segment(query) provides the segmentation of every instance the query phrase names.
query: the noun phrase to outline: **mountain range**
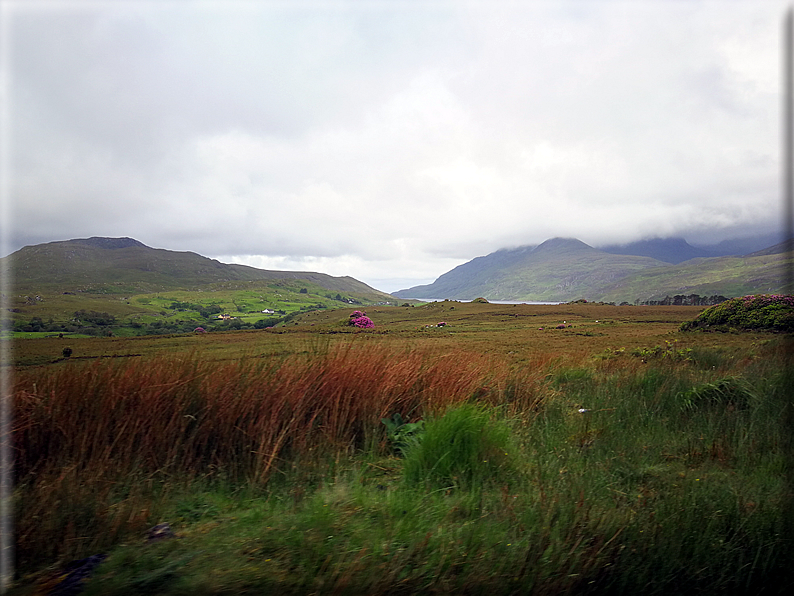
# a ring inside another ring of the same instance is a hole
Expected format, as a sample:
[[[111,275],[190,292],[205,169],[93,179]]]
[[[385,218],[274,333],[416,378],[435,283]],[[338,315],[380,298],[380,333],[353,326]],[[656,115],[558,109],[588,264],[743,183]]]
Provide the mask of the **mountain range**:
[[[519,301],[566,301],[580,299],[615,302],[642,302],[662,299],[666,296],[698,294],[704,296],[720,295],[728,297],[757,293],[775,293],[784,291],[787,269],[793,263],[790,245],[784,242],[741,256],[709,256],[721,250],[732,251],[741,244],[728,243],[707,249],[694,247],[682,239],[649,240],[622,246],[609,246],[598,249],[576,239],[553,238],[539,245],[505,249],[471,260],[442,275],[434,283],[401,290],[392,294],[398,298],[467,300],[482,297],[492,300]],[[748,242],[744,247],[758,247]]]
[[[779,243],[784,239],[782,234],[774,232],[746,238],[724,240],[717,244],[704,246],[692,246],[684,238],[659,238],[647,239],[621,245],[616,244],[597,247],[601,250],[608,253],[651,257],[669,264],[677,264],[690,259],[701,257],[743,256]]]
[[[371,302],[399,299],[473,299],[481,296],[490,300],[559,302],[581,299],[610,302],[645,302],[676,295],[735,296],[757,293],[779,293],[785,290],[786,270],[792,266],[791,244],[782,241],[765,247],[759,242],[780,239],[770,235],[741,243],[736,241],[710,247],[694,247],[682,239],[668,238],[595,248],[573,238],[552,238],[539,245],[504,249],[473,259],[440,276],[435,282],[387,294],[349,276],[335,277],[323,273],[265,270],[238,264],[226,264],[194,253],[152,248],[132,238],[92,237],[27,246],[0,260],[0,267],[13,269],[16,292],[34,295],[41,292],[107,294],[138,294],[182,289],[199,291],[210,286],[242,287],[248,282],[286,280],[310,282],[330,292],[354,295]],[[741,248],[755,250],[741,255],[713,256],[720,251],[734,251]]]

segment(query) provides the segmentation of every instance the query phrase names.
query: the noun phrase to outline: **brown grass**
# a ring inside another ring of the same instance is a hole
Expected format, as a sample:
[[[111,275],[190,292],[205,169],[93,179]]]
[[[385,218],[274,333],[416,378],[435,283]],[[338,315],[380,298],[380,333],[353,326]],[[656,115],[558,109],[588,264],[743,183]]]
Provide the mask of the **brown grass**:
[[[56,338],[20,339],[14,341],[14,362],[20,366],[40,365],[63,366],[62,349],[67,346],[73,349],[72,360],[101,357],[141,357],[195,352],[205,359],[235,360],[247,355],[270,358],[312,351],[311,344],[320,338],[332,345],[349,343],[351,339],[363,343],[385,339],[412,348],[419,348],[474,351],[510,357],[515,363],[546,354],[561,356],[579,352],[595,353],[608,348],[654,346],[673,336],[685,337],[676,332],[680,324],[697,316],[705,307],[678,306],[626,307],[591,304],[549,305],[507,305],[462,303],[449,301],[414,307],[368,307],[367,312],[375,324],[375,329],[357,332],[344,324],[352,309],[304,313],[286,326],[271,330],[232,332],[216,332],[200,335],[149,336],[134,338]],[[711,334],[687,334],[687,340],[705,344],[748,344],[749,335]],[[554,329],[564,321],[573,326],[562,330]],[[442,328],[434,327],[442,320],[448,324]]]
[[[382,344],[358,347],[339,345],[321,357],[292,356],[274,366],[256,359],[215,364],[192,357],[118,361],[96,360],[87,364],[18,375],[15,382],[15,412],[14,429],[18,480],[51,466],[109,467],[152,471],[193,470],[198,474],[210,467],[238,466],[226,472],[265,480],[274,462],[288,448],[298,451],[324,443],[341,448],[360,447],[379,430],[380,419],[396,412],[416,418],[474,396],[500,404],[509,383],[512,403],[523,407],[537,399],[537,386],[550,359],[539,359],[518,378],[510,374],[506,364],[486,355],[463,352],[440,354],[424,351],[397,350]]]
[[[169,479],[211,478],[264,484],[284,463],[313,452],[338,453],[370,445],[386,447],[381,419],[398,412],[411,421],[469,399],[505,404],[514,412],[528,411],[538,403],[550,358],[541,358],[520,373],[509,372],[509,365],[485,354],[401,349],[382,343],[336,345],[319,355],[293,355],[279,362],[251,358],[242,361],[215,363],[190,356],[150,359],[101,360],[19,373],[15,381],[14,445],[16,456],[16,477],[24,503],[18,510],[18,547],[21,560],[29,553],[53,553],[54,544],[41,544],[59,535],[58,554],[77,553],[102,533],[107,541],[154,521],[148,517],[153,486],[167,486]],[[109,527],[100,533],[91,529],[92,523]],[[39,520],[45,516],[52,527],[42,528]],[[97,509],[81,512],[90,503]]]
[[[637,373],[645,364],[638,358],[592,359],[605,350],[654,346],[676,338],[681,348],[717,345],[740,348],[746,353],[767,335],[683,334],[676,331],[680,322],[700,312],[694,307],[614,307],[594,305],[516,306],[441,303],[425,307],[368,309],[376,325],[375,332],[354,333],[336,323],[348,311],[309,313],[288,330],[133,339],[33,340],[16,342],[16,362],[57,362],[41,366],[18,367],[14,381],[13,447],[15,455],[17,560],[22,569],[59,558],[75,558],[97,552],[161,520],[157,518],[157,504],[192,481],[217,481],[260,486],[295,463],[369,447],[382,451],[387,447],[382,419],[398,412],[409,422],[471,399],[501,406],[512,416],[530,416],[552,394],[546,381],[558,366],[598,366],[604,371]],[[74,348],[73,359],[59,360],[64,345]],[[566,319],[572,328],[550,330],[551,325]],[[443,320],[449,324],[443,328],[427,327]],[[120,358],[95,357],[137,355]]]

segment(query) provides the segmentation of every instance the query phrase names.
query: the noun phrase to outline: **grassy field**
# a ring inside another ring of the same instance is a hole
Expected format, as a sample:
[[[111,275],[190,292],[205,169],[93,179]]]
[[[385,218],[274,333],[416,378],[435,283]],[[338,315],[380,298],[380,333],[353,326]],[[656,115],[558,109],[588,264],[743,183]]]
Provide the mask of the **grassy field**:
[[[267,330],[128,338],[35,338],[14,340],[15,541],[18,578],[11,594],[46,593],[47,587],[74,581],[62,568],[69,561],[100,554],[109,555],[86,584],[86,594],[484,594],[783,594],[791,588],[790,390],[788,337],[774,334],[681,332],[678,327],[701,312],[703,307],[652,307],[579,304],[536,306],[446,302],[410,307],[366,307],[375,329],[357,331],[345,324],[353,308],[302,313],[285,326]],[[167,521],[175,538],[147,539],[147,530]]]
[[[104,357],[153,356],[160,353],[184,352],[215,360],[236,359],[245,356],[259,357],[303,352],[318,340],[332,344],[386,340],[407,345],[452,349],[464,348],[503,356],[517,363],[538,353],[552,353],[562,358],[599,354],[612,350],[645,348],[676,341],[684,348],[688,345],[723,349],[751,346],[769,336],[754,334],[681,334],[676,331],[680,324],[697,316],[705,308],[694,306],[615,306],[594,304],[520,305],[477,304],[446,301],[411,307],[364,307],[377,326],[372,330],[360,331],[345,325],[352,308],[309,312],[299,315],[287,325],[267,330],[247,330],[242,332],[152,336],[129,338],[97,338],[59,337],[19,338],[14,342],[14,361],[18,365],[66,364],[61,352],[65,346],[73,349],[71,360]]]
[[[282,323],[303,312],[320,309],[336,309],[343,305],[369,305],[395,299],[381,293],[361,294],[326,289],[308,280],[281,280],[240,281],[209,284],[199,289],[174,289],[148,293],[132,290],[128,293],[114,291],[62,291],[61,287],[44,286],[36,290],[18,288],[8,300],[15,338],[24,338],[26,333],[42,333],[56,336],[60,333],[123,337],[193,331],[198,326],[220,329],[254,325],[263,320],[269,326]],[[234,319],[223,324],[217,318],[222,313]],[[99,324],[91,314],[104,316]]]

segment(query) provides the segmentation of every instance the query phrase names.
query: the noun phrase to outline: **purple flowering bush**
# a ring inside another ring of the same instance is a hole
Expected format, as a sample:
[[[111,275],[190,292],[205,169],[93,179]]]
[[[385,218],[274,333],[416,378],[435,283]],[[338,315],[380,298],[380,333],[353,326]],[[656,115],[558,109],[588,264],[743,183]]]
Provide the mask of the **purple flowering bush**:
[[[370,328],[374,328],[374,324],[372,320],[367,316],[365,312],[357,310],[350,314],[348,323],[349,325],[364,329]]]
[[[728,329],[755,330],[767,330],[781,332],[794,332],[794,295],[771,295],[763,294],[733,298],[705,310],[695,319],[681,325],[681,331],[697,329],[711,329],[723,331]]]

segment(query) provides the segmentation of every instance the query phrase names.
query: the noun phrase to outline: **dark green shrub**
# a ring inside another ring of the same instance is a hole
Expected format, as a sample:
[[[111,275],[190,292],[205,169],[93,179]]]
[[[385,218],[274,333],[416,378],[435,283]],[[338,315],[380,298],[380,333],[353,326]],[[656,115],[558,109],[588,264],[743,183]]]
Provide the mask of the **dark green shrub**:
[[[273,327],[282,320],[278,317],[270,317],[272,318],[260,319],[254,323],[254,328],[259,329],[263,329],[269,327]]]
[[[723,330],[733,329],[746,330],[765,330],[781,332],[794,332],[794,296],[788,295],[751,295],[738,298],[733,298],[707,309],[692,321],[681,324],[680,331],[686,331],[698,329]]]
[[[399,413],[395,413],[391,418],[383,418],[382,423],[387,427],[387,436],[395,452],[403,455],[412,447],[417,445],[421,439],[422,434],[424,430],[424,421],[420,420],[412,423],[405,422]]]
[[[79,310],[74,313],[74,320],[83,325],[92,325],[102,326],[111,325],[116,322],[116,317],[106,312],[100,312],[92,310]]]

